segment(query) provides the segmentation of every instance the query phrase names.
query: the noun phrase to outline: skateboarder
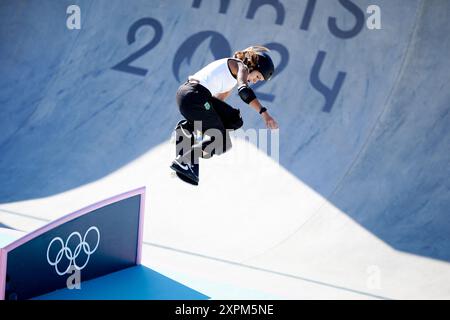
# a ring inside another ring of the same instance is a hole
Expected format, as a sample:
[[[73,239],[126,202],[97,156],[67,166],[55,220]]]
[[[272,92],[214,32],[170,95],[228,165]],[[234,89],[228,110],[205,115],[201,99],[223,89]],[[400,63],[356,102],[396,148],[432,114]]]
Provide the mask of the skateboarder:
[[[229,130],[235,130],[242,127],[243,123],[239,110],[228,105],[225,101],[236,85],[239,97],[260,114],[268,129],[278,129],[278,124],[269,114],[266,108],[261,105],[249,84],[254,84],[260,81],[268,81],[274,73],[274,65],[268,53],[268,49],[261,46],[253,46],[244,50],[235,52],[233,57],[216,60],[189,77],[187,81],[180,86],[176,94],[176,99],[180,112],[185,119],[179,122],[176,127],[177,155],[176,159],[172,162],[171,167],[184,181],[197,185],[199,180],[198,173],[198,162],[200,157],[207,158],[224,153],[231,148]],[[196,143],[194,134],[197,129],[203,133],[203,139]]]

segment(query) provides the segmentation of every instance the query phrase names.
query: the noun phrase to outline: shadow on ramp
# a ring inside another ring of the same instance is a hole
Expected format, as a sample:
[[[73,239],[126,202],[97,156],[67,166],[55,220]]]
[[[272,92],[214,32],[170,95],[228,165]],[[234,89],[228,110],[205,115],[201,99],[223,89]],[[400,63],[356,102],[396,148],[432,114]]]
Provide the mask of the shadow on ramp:
[[[82,282],[80,289],[62,289],[33,299],[37,300],[202,300],[210,298],[196,291],[158,273],[144,266],[136,266],[88,281]]]

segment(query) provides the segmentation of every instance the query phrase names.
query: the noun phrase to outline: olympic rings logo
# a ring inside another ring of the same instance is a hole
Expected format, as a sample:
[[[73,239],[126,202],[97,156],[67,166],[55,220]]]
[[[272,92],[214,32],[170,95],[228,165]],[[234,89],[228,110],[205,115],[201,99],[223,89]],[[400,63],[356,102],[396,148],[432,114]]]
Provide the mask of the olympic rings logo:
[[[47,260],[50,265],[55,267],[55,270],[58,275],[62,276],[68,273],[73,266],[77,270],[81,270],[85,268],[89,261],[91,255],[97,250],[100,240],[100,233],[98,228],[92,225],[86,232],[83,238],[79,232],[75,232],[71,233],[65,242],[60,237],[56,237],[52,239],[48,246],[47,251]],[[94,246],[86,241],[87,237],[90,232],[94,232],[96,235],[96,242]],[[58,252],[52,260],[50,256],[50,251],[52,247],[57,245],[60,247]],[[61,271],[59,266],[61,261],[65,257],[69,262],[67,267],[65,270]],[[72,238],[76,238],[78,243],[73,251],[69,246],[69,243]],[[76,260],[79,256],[82,250],[83,250],[85,256],[85,261],[80,266],[80,262]]]

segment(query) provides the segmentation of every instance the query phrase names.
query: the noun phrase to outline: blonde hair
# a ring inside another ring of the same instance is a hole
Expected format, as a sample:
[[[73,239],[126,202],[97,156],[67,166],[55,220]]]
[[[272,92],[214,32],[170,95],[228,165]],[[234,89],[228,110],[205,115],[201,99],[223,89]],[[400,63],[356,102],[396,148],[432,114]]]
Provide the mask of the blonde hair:
[[[263,46],[257,46],[259,45],[255,46],[251,46],[241,51],[237,51],[235,52],[233,57],[240,60],[248,67],[250,71],[254,70],[258,63],[259,56],[258,53],[271,51],[269,49]]]

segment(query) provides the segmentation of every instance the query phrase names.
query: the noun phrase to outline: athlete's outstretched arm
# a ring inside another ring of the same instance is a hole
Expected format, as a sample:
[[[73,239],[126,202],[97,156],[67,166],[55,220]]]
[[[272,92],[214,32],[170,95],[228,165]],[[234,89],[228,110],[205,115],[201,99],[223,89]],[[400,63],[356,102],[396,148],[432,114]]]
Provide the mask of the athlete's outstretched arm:
[[[249,88],[247,79],[249,74],[248,69],[243,63],[238,63],[238,71],[237,76],[238,88],[239,94],[243,100],[247,103],[256,111],[261,114],[265,123],[267,128],[272,129],[278,129],[278,125],[276,121],[271,117],[267,110],[261,113],[260,112],[263,108],[263,107],[257,98],[252,89]]]

